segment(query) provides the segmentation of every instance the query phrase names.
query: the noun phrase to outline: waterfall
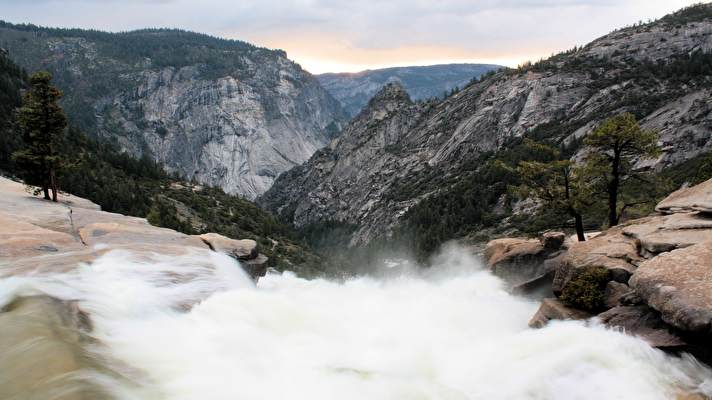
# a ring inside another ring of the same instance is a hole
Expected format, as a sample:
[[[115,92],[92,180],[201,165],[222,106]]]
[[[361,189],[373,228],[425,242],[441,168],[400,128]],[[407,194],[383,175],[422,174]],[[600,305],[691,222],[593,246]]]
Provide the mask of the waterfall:
[[[69,274],[0,280],[0,306],[21,295],[43,294],[74,301],[91,316],[93,341],[85,348],[95,360],[100,360],[106,371],[95,374],[97,382],[120,399],[213,400],[232,399],[386,400],[399,399],[553,399],[674,399],[682,390],[712,394],[712,373],[689,356],[673,357],[650,347],[644,341],[605,328],[595,322],[556,322],[536,331],[526,325],[538,306],[534,302],[508,294],[502,282],[484,269],[478,259],[456,249],[450,249],[428,273],[407,273],[382,279],[364,277],[338,282],[321,279],[306,280],[289,273],[270,273],[255,286],[232,259],[215,253],[207,260],[204,252],[181,256],[141,256],[115,250]]]

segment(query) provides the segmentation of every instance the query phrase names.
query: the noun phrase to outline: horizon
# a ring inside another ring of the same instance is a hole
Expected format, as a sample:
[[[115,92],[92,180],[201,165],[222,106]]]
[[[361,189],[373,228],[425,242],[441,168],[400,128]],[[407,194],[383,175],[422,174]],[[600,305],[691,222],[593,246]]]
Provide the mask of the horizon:
[[[354,73],[391,67],[424,66],[447,64],[494,64],[512,68],[528,61],[536,61],[561,51],[586,44],[616,29],[643,21],[654,20],[680,9],[701,2],[694,0],[526,0],[509,0],[504,2],[451,0],[443,2],[421,0],[412,5],[401,0],[351,9],[340,0],[294,0],[276,6],[270,1],[231,4],[226,0],[209,0],[205,7],[183,0],[131,0],[127,2],[86,0],[61,1],[55,0],[41,0],[30,4],[16,0],[0,0],[6,11],[1,19],[14,24],[31,24],[50,27],[92,29],[110,32],[120,32],[155,28],[180,29],[227,39],[241,40],[264,48],[284,50],[291,59],[313,74],[332,73]],[[214,9],[220,9],[220,16],[215,15]],[[133,18],[116,18],[125,14]],[[427,31],[420,26],[429,26]]]

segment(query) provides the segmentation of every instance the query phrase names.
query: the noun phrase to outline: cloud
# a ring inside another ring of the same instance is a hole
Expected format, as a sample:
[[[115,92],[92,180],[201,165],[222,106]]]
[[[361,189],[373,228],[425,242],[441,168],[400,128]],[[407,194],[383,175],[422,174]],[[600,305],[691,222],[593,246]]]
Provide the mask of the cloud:
[[[290,55],[313,70],[323,70],[327,65],[340,66],[351,70],[362,67],[428,62],[432,60],[478,60],[514,63],[541,56],[587,42],[615,28],[644,19],[660,17],[666,13],[690,4],[696,0],[359,0],[38,0],[0,0],[4,18],[14,22],[27,22],[56,26],[77,26],[117,31],[156,26],[177,27],[245,40],[270,47],[286,49]]]

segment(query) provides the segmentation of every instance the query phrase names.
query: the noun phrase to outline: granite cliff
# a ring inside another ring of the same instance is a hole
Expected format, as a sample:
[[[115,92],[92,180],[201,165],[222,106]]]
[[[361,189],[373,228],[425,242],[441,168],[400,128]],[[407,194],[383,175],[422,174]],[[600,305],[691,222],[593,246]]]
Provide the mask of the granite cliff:
[[[57,86],[65,92],[64,106],[74,124],[86,131],[117,142],[124,150],[135,156],[150,154],[170,171],[251,199],[265,191],[280,173],[307,160],[315,151],[325,145],[345,118],[339,103],[328,94],[314,77],[289,59],[283,51],[260,48],[246,43],[177,30],[148,30],[120,33],[109,33],[71,29],[54,29],[2,23],[0,27],[0,41],[15,62],[29,71],[44,69],[54,74]]]
[[[712,114],[710,64],[712,45],[712,7],[708,4],[689,8],[651,23],[618,30],[587,45],[514,70],[507,70],[473,83],[442,101],[412,102],[403,87],[396,83],[386,86],[329,146],[316,153],[308,162],[281,175],[273,186],[261,199],[261,203],[298,227],[326,221],[338,221],[358,226],[351,238],[351,244],[364,244],[381,235],[389,235],[407,213],[425,199],[437,197],[462,180],[482,181],[485,156],[506,150],[510,142],[525,137],[548,140],[578,152],[582,139],[605,118],[627,111],[635,114],[645,128],[659,130],[663,154],[656,160],[640,160],[639,167],[660,170],[676,165],[712,150]],[[506,185],[484,187],[493,203],[481,205],[487,213],[497,209],[496,200],[506,193]],[[432,210],[443,218],[457,211],[458,203],[450,204],[446,211]],[[500,208],[513,208],[514,204],[503,204]]]

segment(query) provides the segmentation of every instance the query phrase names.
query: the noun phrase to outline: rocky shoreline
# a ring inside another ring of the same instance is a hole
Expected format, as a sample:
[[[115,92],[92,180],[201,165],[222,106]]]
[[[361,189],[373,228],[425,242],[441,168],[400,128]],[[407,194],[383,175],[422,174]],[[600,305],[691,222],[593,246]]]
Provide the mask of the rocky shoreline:
[[[657,205],[655,214],[627,222],[603,232],[590,235],[590,239],[580,243],[559,232],[547,232],[538,239],[520,238],[504,238],[490,241],[485,250],[485,258],[491,271],[511,284],[514,291],[522,293],[536,293],[543,298],[540,308],[530,321],[531,327],[542,327],[552,320],[578,319],[583,320],[595,317],[602,323],[643,339],[654,347],[670,351],[687,351],[709,364],[712,358],[712,224],[712,179],[696,186],[682,189],[672,194]]]

